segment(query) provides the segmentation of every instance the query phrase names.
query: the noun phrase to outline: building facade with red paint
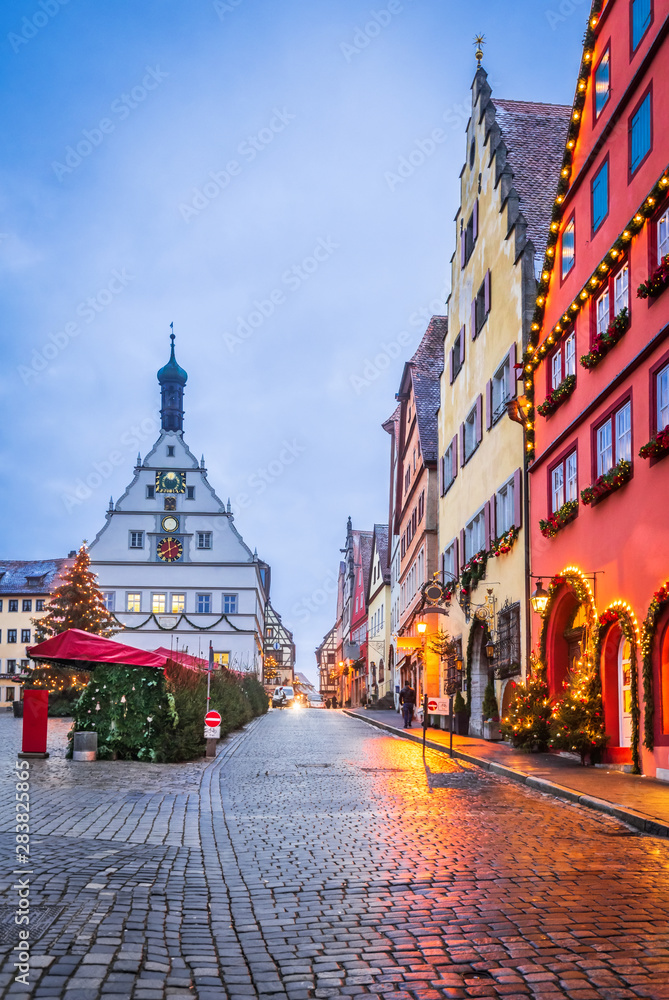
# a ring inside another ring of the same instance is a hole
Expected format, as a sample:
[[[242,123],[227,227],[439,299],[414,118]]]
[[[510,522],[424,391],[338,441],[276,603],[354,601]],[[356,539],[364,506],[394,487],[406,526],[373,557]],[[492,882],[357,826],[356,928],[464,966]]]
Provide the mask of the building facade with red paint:
[[[544,617],[534,616],[533,641],[545,662],[552,695],[559,695],[571,665],[584,656],[592,656],[601,681],[608,744],[605,758],[669,781],[669,590],[669,521],[665,513],[669,488],[669,209],[669,75],[669,0],[596,0],[592,5],[563,163],[555,166],[559,180],[528,352],[524,355],[526,439],[530,486],[531,572],[549,589],[550,599]]]

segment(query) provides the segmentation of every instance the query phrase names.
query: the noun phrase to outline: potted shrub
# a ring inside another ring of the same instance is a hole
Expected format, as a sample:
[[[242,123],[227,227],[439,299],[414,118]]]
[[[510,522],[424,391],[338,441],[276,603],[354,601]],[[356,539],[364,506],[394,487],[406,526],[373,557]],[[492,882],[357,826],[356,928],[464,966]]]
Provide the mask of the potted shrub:
[[[461,736],[467,736],[469,727],[469,713],[465,702],[460,691],[456,692],[453,704],[454,722],[453,732]]]
[[[485,689],[482,709],[484,724],[484,738],[490,741],[501,740],[502,737],[499,722],[499,710],[495,694],[493,679],[490,679]]]

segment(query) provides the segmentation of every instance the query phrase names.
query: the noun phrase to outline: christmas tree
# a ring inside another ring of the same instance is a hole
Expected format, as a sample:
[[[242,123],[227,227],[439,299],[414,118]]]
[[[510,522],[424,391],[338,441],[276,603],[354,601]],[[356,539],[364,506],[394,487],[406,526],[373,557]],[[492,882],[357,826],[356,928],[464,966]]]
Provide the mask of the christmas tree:
[[[550,733],[550,722],[552,713],[549,690],[542,666],[535,661],[533,672],[528,678],[526,684],[516,683],[514,695],[507,714],[502,721],[501,729],[505,739],[509,739],[514,747],[540,752],[544,751],[549,747]]]
[[[588,753],[593,757],[609,740],[605,732],[601,688],[596,669],[589,663],[589,657],[585,656],[574,663],[565,686],[565,695],[554,707],[552,713],[550,746],[579,753],[583,764]]]
[[[96,584],[96,575],[90,571],[90,558],[84,541],[73,563],[62,575],[62,582],[54,592],[47,606],[47,613],[44,617],[32,620],[35,627],[35,639],[40,642],[73,627],[94,634],[107,637],[119,630],[119,624],[105,606],[102,595]]]

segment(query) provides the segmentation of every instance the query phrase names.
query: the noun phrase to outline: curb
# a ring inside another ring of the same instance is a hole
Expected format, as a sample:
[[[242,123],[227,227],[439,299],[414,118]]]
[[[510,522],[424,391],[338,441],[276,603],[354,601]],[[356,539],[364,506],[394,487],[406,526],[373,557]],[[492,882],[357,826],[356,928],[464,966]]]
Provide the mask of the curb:
[[[533,789],[611,816],[634,827],[641,832],[655,836],[669,837],[669,824],[647,816],[633,809],[579,792],[551,781],[521,772],[499,763],[487,760],[459,750],[453,747],[453,757],[472,764],[482,769],[525,785]],[[423,746],[423,738],[412,732],[398,729],[390,725],[371,718],[367,718],[344,708],[343,713],[366,724],[388,732],[400,738],[410,740]],[[426,738],[425,745],[435,751],[450,757],[449,748]]]

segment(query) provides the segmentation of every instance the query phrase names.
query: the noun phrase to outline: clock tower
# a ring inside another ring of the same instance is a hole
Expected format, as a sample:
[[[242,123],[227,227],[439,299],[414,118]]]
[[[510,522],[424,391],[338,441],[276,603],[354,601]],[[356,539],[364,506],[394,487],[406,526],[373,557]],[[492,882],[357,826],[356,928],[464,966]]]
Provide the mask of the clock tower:
[[[190,654],[206,656],[211,640],[216,661],[233,668],[260,671],[263,655],[265,608],[269,597],[270,569],[245,542],[235,526],[229,500],[226,506],[208,480],[204,459],[198,460],[183,439],[183,394],[188,375],[176,362],[173,333],[169,362],[157,373],[161,391],[161,430],[157,441],[144,457],[138,456],[132,481],[119,499],[110,503],[105,523],[90,546],[91,563],[107,606],[119,622],[118,641],[148,649],[187,650]]]
[[[170,358],[167,364],[159,370],[157,377],[161,387],[161,423],[163,431],[183,431],[183,398],[184,388],[188,377],[186,371],[178,365],[175,358],[174,332],[170,335],[171,343],[171,351]]]

